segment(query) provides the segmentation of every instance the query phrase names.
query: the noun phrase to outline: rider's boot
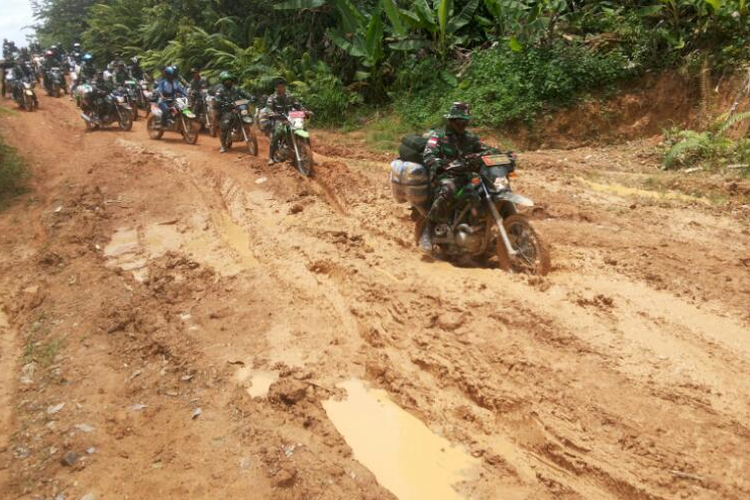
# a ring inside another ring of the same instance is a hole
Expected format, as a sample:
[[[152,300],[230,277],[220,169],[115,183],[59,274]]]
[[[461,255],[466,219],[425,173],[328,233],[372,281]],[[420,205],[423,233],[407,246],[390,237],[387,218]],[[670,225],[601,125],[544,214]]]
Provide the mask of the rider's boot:
[[[420,247],[424,253],[428,254],[432,254],[433,248],[432,240],[433,222],[428,220],[425,224],[422,232],[419,239],[419,243]]]

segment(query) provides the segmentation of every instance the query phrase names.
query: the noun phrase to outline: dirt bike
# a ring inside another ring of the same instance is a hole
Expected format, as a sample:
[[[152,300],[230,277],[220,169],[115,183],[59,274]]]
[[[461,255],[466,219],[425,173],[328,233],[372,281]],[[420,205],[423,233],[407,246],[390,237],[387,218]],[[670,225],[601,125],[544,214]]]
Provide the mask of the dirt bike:
[[[34,107],[38,109],[39,103],[34,90],[35,82],[33,79],[23,79],[15,84],[17,86],[14,92],[14,98],[17,104],[24,109],[29,112],[33,111]]]
[[[58,98],[61,96],[61,91],[66,89],[63,73],[61,68],[57,67],[51,67],[47,73],[46,90],[48,95]]]
[[[161,125],[162,112],[157,103],[152,103],[151,108],[151,113],[147,122],[147,128],[150,139],[161,139],[165,131],[179,132],[183,137],[183,140],[189,144],[194,144],[197,142],[200,128],[200,123],[194,113],[190,110],[187,97],[179,97],[171,101],[174,103],[169,107],[170,114],[167,119],[167,125],[165,129]]]
[[[92,87],[86,84],[78,85],[78,87],[84,99],[92,109],[90,115],[82,112],[80,115],[86,123],[88,129],[98,129],[102,127],[117,123],[123,131],[128,131],[132,129],[133,122],[132,115],[132,111],[127,101],[126,96],[117,91],[113,91],[102,98],[97,108],[91,97],[93,92]]]
[[[256,156],[258,155],[258,146],[257,139],[252,127],[254,122],[253,115],[249,109],[250,101],[246,99],[242,99],[234,102],[234,107],[231,112],[231,116],[229,125],[231,131],[227,139],[227,148],[231,148],[233,142],[245,141],[249,154]]]
[[[137,81],[131,79],[125,81],[122,88],[123,94],[127,96],[128,103],[131,108],[134,121],[137,121],[139,116],[138,110],[140,106],[139,107],[139,102],[141,98],[141,88]]]
[[[304,176],[308,177],[312,174],[312,170],[314,165],[314,159],[310,141],[310,134],[305,128],[305,119],[312,114],[307,111],[292,111],[287,115],[276,115],[272,118],[275,122],[274,128],[280,137],[276,151],[273,157],[273,161],[280,162],[291,161],[297,170]],[[277,129],[281,126],[281,130]]]
[[[524,215],[518,213],[518,206],[533,207],[533,201],[512,191],[509,179],[515,171],[515,154],[483,154],[468,155],[463,162],[454,162],[449,168],[454,170],[455,174],[467,183],[454,194],[452,213],[447,222],[433,225],[431,234],[434,251],[437,255],[449,258],[468,257],[486,261],[496,256],[498,266],[505,271],[522,272],[544,276],[550,271],[550,257],[545,245]],[[394,195],[399,202],[408,201],[412,203],[412,218],[415,223],[415,239],[418,243],[427,222],[426,216],[429,209],[429,174],[424,166],[398,160],[392,163],[391,178]]]

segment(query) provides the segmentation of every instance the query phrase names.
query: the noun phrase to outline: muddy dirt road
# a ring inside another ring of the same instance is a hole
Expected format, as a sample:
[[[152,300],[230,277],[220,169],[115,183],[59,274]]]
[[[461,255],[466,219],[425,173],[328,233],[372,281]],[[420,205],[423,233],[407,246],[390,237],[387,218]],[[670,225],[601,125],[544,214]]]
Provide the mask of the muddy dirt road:
[[[2,498],[131,499],[169,498],[346,499],[750,499],[750,210],[739,204],[717,206],[701,199],[625,187],[654,169],[643,145],[524,153],[516,189],[541,203],[532,216],[552,250],[553,272],[544,280],[423,260],[412,244],[408,212],[391,201],[384,159],[356,146],[351,138],[323,132],[314,137],[318,160],[316,178],[305,181],[287,166],[271,167],[238,151],[219,156],[217,141],[203,135],[197,146],[187,146],[175,136],[149,141],[140,120],[129,134],[114,129],[88,134],[72,103],[42,97],[42,111],[1,115],[1,133],[30,160],[35,174],[34,189],[0,214],[0,490]]]

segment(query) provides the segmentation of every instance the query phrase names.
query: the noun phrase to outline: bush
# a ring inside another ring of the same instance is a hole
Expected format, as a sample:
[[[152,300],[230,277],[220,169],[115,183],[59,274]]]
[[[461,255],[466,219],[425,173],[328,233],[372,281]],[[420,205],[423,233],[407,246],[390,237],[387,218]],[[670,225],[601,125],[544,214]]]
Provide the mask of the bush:
[[[29,173],[25,163],[18,155],[15,149],[5,144],[1,135],[0,138],[0,202],[4,202],[9,198],[25,191]]]
[[[610,85],[624,78],[635,75],[640,69],[640,65],[629,57],[623,49],[617,48],[605,53],[600,53],[577,43],[558,42],[548,47],[530,48],[521,52],[513,52],[503,45],[476,53],[467,74],[458,85],[452,86],[440,72],[429,68],[429,62],[415,67],[418,72],[428,72],[431,76],[426,86],[407,95],[396,96],[397,107],[409,123],[421,126],[434,125],[453,101],[467,101],[472,107],[472,115],[478,125],[497,127],[515,122],[531,123],[541,111],[572,104],[587,92]]]

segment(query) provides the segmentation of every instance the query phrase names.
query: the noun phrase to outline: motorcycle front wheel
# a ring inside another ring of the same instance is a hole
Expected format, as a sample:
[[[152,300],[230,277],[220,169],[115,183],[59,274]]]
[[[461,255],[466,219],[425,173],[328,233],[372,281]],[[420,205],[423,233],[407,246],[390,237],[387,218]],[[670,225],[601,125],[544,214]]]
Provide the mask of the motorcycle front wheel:
[[[148,134],[151,139],[157,140],[162,138],[164,131],[160,126],[160,118],[153,115],[149,115],[146,126]]]
[[[120,128],[124,131],[131,131],[133,124],[133,118],[132,113],[128,112],[124,110],[119,110],[118,115],[118,119]]]
[[[184,117],[181,117],[182,131],[183,138],[186,143],[193,145],[197,143],[198,137],[198,131],[199,127],[197,121],[185,119]]]
[[[247,149],[249,154],[254,156],[258,156],[258,147],[257,138],[252,128],[252,124],[243,124],[244,133],[245,133]]]
[[[521,215],[513,215],[504,219],[503,223],[512,247],[518,254],[511,258],[502,239],[498,233],[496,245],[496,254],[498,258],[498,265],[502,270],[544,276],[549,273],[551,265],[549,253],[544,243],[525,217]]]
[[[23,109],[24,109],[29,112],[33,111],[34,107],[34,104],[32,99],[28,96],[24,94],[22,100],[23,98],[22,105]]]
[[[295,167],[303,176],[308,177],[312,175],[314,161],[312,149],[310,145],[309,140],[300,138],[296,140],[297,145],[297,149],[299,153],[299,160],[295,156],[294,161]]]

